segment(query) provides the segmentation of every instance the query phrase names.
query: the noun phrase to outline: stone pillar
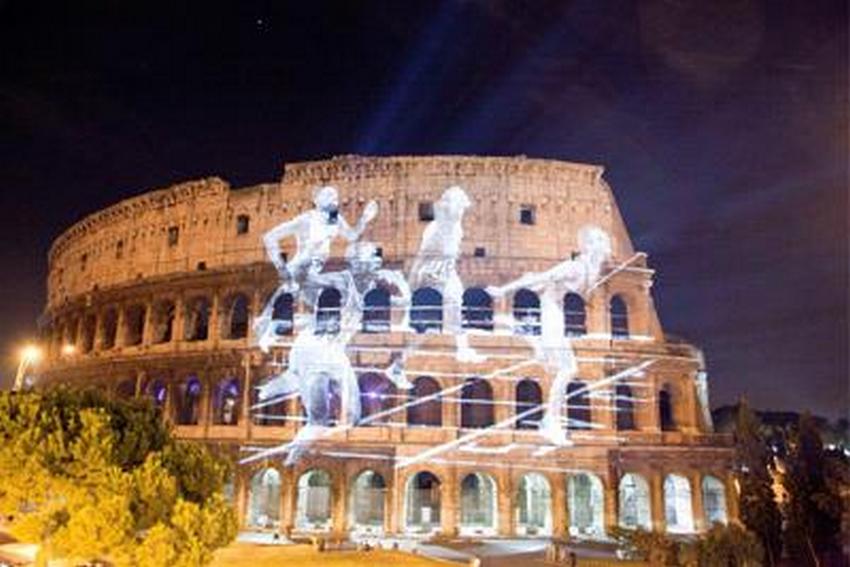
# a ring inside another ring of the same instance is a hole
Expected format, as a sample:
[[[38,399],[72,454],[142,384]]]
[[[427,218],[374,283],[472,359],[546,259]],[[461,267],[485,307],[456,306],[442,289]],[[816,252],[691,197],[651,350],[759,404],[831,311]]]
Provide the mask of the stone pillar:
[[[740,496],[737,483],[734,474],[729,474],[725,476],[724,483],[727,514],[729,523],[740,523]]]
[[[616,481],[612,479],[604,485],[604,525],[607,534],[612,534],[619,524],[618,511],[618,494]]]
[[[214,290],[210,308],[210,312],[208,322],[208,330],[207,339],[217,342],[222,336],[220,311],[221,307],[220,293],[218,289]]]
[[[253,374],[250,362],[250,354],[246,353],[243,357],[243,370],[244,376],[241,393],[242,400],[240,416],[239,415],[240,422],[245,429],[245,440],[251,439],[252,435],[252,426],[251,411],[250,407],[252,402],[251,394],[253,386]]]
[[[663,479],[663,473],[653,471],[650,477],[650,490],[651,508],[653,527],[653,531],[666,532],[666,521],[664,500]]]
[[[457,476],[456,471],[452,470],[446,470],[441,488],[441,529],[442,533],[451,537],[455,535],[458,528],[459,504],[459,488],[457,484]]]
[[[441,396],[442,420],[443,426],[451,428],[460,426],[460,404]],[[460,398],[461,390],[459,389],[447,395],[448,398]]]
[[[592,420],[595,423],[601,425],[601,429],[597,430],[601,434],[608,434],[616,431],[616,420],[614,396],[614,385],[610,384],[597,391],[599,393],[611,394],[609,398],[601,397],[590,398]]]
[[[174,318],[172,328],[172,342],[179,342],[185,340],[185,324],[186,322],[185,301],[182,294],[174,298]]]
[[[97,353],[103,349],[103,345],[105,333],[104,324],[104,318],[105,312],[102,310],[97,310],[95,316],[95,327],[92,351]]]
[[[702,488],[702,476],[698,471],[694,471],[687,477],[691,485],[692,511],[694,519],[694,528],[696,532],[702,532],[707,529],[704,506]]]
[[[236,484],[234,488],[236,503],[236,509],[238,524],[240,528],[246,527],[249,492],[248,491],[248,484],[251,477],[247,477],[243,474],[235,473],[235,480]]]
[[[551,489],[551,507],[553,536],[557,538],[563,538],[567,537],[568,531],[569,518],[567,511],[566,481],[564,475],[558,474],[554,478],[549,478]]]
[[[586,315],[586,326],[588,334],[601,333],[610,333],[608,318],[607,297],[607,286],[603,285],[592,293],[585,305]]]
[[[134,392],[134,398],[141,398],[144,394],[144,389],[146,381],[147,375],[144,370],[138,370],[136,376]]]
[[[116,331],[114,339],[114,348],[120,348],[126,345],[126,331],[125,326],[127,305],[120,305],[116,307]]]
[[[383,527],[384,533],[396,533],[399,531],[398,527],[400,523],[397,510],[399,509],[397,502],[398,502],[397,475],[382,474],[388,483],[388,487],[384,490],[384,508]]]
[[[494,416],[495,423],[499,423],[508,419],[515,414],[515,406],[510,403],[504,403],[515,400],[515,395],[513,389],[515,385],[513,382],[503,380],[499,381],[492,381],[489,383],[493,386]],[[515,429],[515,424],[505,430]]]
[[[344,467],[340,467],[332,477],[332,503],[331,501],[332,511],[331,528],[333,532],[342,533],[347,531],[348,517],[347,519],[348,501],[348,484],[347,473]]]
[[[298,479],[292,467],[288,467],[281,473],[282,482],[280,496],[281,500],[280,521],[284,534],[290,529],[295,527],[295,518],[297,499],[297,483]]]
[[[141,345],[149,345],[153,343],[154,319],[155,305],[152,301],[145,303],[145,312],[143,318],[143,325],[141,341]]]
[[[509,471],[501,471],[498,475],[496,484],[497,496],[496,500],[498,517],[497,526],[497,533],[501,536],[513,536],[516,532],[516,525],[515,516],[513,508],[514,494],[515,487],[512,481],[512,477]]]
[[[204,370],[199,377],[202,387],[198,418],[198,425],[203,426],[206,430],[211,422],[212,414],[211,408],[212,402],[212,397],[211,393],[213,386],[213,382],[209,370]]]

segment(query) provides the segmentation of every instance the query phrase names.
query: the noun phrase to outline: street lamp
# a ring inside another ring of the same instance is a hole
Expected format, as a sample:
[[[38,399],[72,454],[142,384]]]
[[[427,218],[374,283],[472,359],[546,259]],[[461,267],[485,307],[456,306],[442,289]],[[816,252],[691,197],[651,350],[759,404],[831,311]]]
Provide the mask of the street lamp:
[[[23,388],[25,375],[28,369],[37,363],[40,359],[42,354],[40,348],[32,343],[24,347],[20,353],[20,361],[17,370],[15,381],[13,387],[13,391],[19,391]]]

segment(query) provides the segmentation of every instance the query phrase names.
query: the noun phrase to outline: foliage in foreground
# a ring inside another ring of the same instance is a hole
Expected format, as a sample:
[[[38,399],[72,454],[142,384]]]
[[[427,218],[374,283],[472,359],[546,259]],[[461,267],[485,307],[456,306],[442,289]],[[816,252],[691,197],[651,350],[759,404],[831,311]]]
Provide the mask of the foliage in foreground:
[[[236,535],[236,519],[221,491],[230,472],[226,463],[198,445],[176,442],[149,403],[108,401],[97,393],[57,390],[39,393],[0,393],[0,515],[12,535],[22,541],[41,544],[40,562],[56,557],[87,561],[107,561],[118,566],[137,565],[142,567],[197,566],[210,562],[213,550],[230,542]]]
[[[655,566],[706,567],[761,567],[764,553],[757,536],[734,524],[727,526],[716,524],[709,530],[695,539],[675,538],[663,533],[640,530],[617,530],[614,535],[621,547],[626,550],[631,558],[646,561]]]

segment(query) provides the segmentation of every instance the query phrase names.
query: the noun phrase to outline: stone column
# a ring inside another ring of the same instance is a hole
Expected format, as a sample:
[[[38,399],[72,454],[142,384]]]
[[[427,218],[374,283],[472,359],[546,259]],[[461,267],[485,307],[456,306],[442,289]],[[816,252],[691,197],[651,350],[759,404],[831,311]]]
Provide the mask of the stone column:
[[[616,529],[619,524],[618,513],[618,494],[616,481],[612,479],[604,485],[604,522],[606,533],[611,534]]]
[[[664,504],[663,477],[663,472],[652,471],[650,478],[650,490],[651,508],[653,527],[653,531],[666,532],[666,520]]]
[[[347,531],[348,489],[348,484],[347,473],[344,467],[340,467],[332,478],[332,519],[331,521],[332,531],[338,533],[343,533]]]
[[[103,345],[105,333],[104,324],[104,318],[105,312],[102,310],[97,310],[95,316],[95,327],[92,351],[97,353],[103,349]]]
[[[252,435],[252,426],[251,411],[250,407],[252,402],[251,393],[253,386],[253,374],[250,362],[250,354],[247,353],[243,355],[243,368],[244,376],[241,393],[242,401],[239,419],[244,428],[246,440],[251,439]]]
[[[497,476],[496,488],[497,492],[497,510],[498,514],[497,533],[502,536],[511,536],[515,534],[516,530],[516,524],[513,506],[515,485],[512,481],[512,477],[509,471],[501,471]]]
[[[144,394],[144,388],[147,376],[146,372],[143,370],[138,370],[136,376],[134,392],[134,398],[141,398]]]
[[[120,348],[126,345],[126,331],[125,326],[127,305],[120,305],[116,307],[116,331],[114,341],[114,348]]]
[[[603,285],[593,293],[585,304],[586,316],[586,326],[588,334],[599,333],[610,333],[608,318],[607,300],[607,286]]]
[[[441,396],[442,420],[443,427],[460,427],[460,403],[445,398]],[[448,398],[459,398],[461,394],[461,390],[459,389],[449,394],[447,394]],[[453,386],[450,383],[448,387]]]
[[[213,382],[210,371],[205,369],[199,377],[202,387],[198,418],[198,425],[202,426],[206,431],[210,425],[212,414],[211,408],[212,400],[211,392],[213,387]]]
[[[210,312],[208,322],[208,329],[207,338],[217,343],[221,337],[221,321],[220,312],[221,306],[220,293],[218,289],[214,290],[210,308]]]
[[[174,316],[172,328],[172,342],[179,342],[184,340],[185,336],[185,324],[186,322],[185,301],[182,294],[174,298]]]
[[[153,341],[154,313],[155,303],[151,301],[145,303],[145,311],[143,319],[143,325],[141,341],[141,345],[150,345]]]
[[[235,480],[236,484],[234,488],[235,490],[236,508],[238,524],[240,528],[246,527],[248,502],[249,495],[248,490],[248,484],[250,477],[246,478],[245,475],[237,473],[235,476]]]
[[[724,483],[727,513],[729,523],[740,523],[740,505],[738,487],[734,474],[726,475]]]
[[[694,521],[694,528],[696,532],[701,532],[705,531],[707,527],[705,519],[705,514],[702,489],[702,476],[697,470],[688,475],[688,479],[691,485],[692,506],[692,510]]]
[[[456,472],[452,469],[446,471],[441,488],[441,529],[442,533],[451,537],[455,535],[458,527],[459,504],[458,500],[459,498]]]
[[[383,527],[384,533],[398,533],[399,520],[397,510],[398,509],[397,502],[398,501],[396,475],[390,475],[382,473],[388,484],[384,492],[384,508]]]
[[[281,474],[282,483],[280,497],[281,498],[280,521],[284,533],[286,533],[295,526],[295,511],[297,499],[297,477],[294,471],[291,467],[287,467]]]
[[[552,535],[557,538],[563,538],[567,537],[569,521],[569,517],[567,514],[567,492],[566,488],[567,484],[563,475],[559,474],[552,478],[548,479],[551,486],[552,494]]]

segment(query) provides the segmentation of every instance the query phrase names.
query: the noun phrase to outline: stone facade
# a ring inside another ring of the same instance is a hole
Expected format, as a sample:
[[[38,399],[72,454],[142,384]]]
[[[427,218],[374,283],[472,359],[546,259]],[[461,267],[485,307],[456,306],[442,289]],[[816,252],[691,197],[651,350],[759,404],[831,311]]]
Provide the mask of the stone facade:
[[[415,531],[410,508],[415,475],[426,470],[439,481],[438,500],[429,503],[430,527],[444,532],[596,536],[623,521],[623,475],[638,475],[647,482],[651,526],[664,530],[672,503],[665,504],[665,481],[686,479],[694,531],[708,524],[703,499],[708,478],[725,488],[725,517],[737,517],[729,437],[714,433],[702,414],[696,387],[703,360],[696,347],[665,337],[650,294],[654,274],[644,255],[635,252],[601,167],[521,157],[346,157],[287,165],[280,181],[237,190],[215,177],[142,194],[90,215],[63,233],[50,249],[47,305],[42,330],[49,354],[42,380],[101,386],[119,396],[154,396],[180,436],[213,444],[238,460],[241,447],[272,446],[291,440],[300,426],[298,399],[291,399],[270,418],[258,418],[250,409],[256,384],[277,371],[286,359],[286,346],[264,355],[257,347],[249,317],[258,313],[279,283],[260,241],[265,230],[312,207],[311,192],[320,183],[338,187],[342,216],[356,220],[368,200],[377,200],[381,211],[362,237],[380,245],[385,266],[408,272],[421,238],[420,204],[435,202],[446,187],[460,184],[473,201],[465,219],[460,274],[466,288],[503,284],[525,272],[543,270],[577,252],[577,229],[592,222],[613,237],[612,267],[622,266],[584,299],[585,329],[571,340],[580,362],[578,376],[586,384],[600,383],[619,370],[650,360],[624,421],[613,382],[588,399],[592,429],[574,431],[570,447],[552,447],[532,429],[503,427],[477,439],[472,449],[460,447],[407,468],[394,464],[470,432],[461,424],[467,378],[505,372],[506,361],[530,358],[529,342],[511,332],[511,298],[494,301],[496,330],[470,332],[470,343],[488,358],[482,363],[460,363],[452,356],[453,338],[444,334],[416,335],[410,332],[360,333],[350,345],[352,363],[359,368],[388,367],[392,352],[416,340],[420,346],[408,365],[437,381],[441,390],[438,424],[408,426],[409,412],[397,411],[383,422],[345,429],[321,439],[293,468],[269,461],[238,467],[232,495],[245,525],[278,529],[347,531],[358,525],[355,481],[364,470],[374,471],[382,478],[369,489],[382,511],[369,529],[393,533]],[[509,419],[518,408],[517,388],[522,378],[534,382],[545,400],[552,378],[537,364],[489,382],[493,423]],[[533,530],[523,529],[518,492],[533,472],[546,479],[547,520]],[[585,519],[576,520],[571,479],[589,477],[602,488],[592,522],[602,519],[602,530],[584,530]],[[494,487],[488,526],[471,520],[462,494],[472,472]],[[617,296],[626,305],[626,334],[612,330],[611,300]],[[324,470],[317,483],[325,495],[299,496],[315,487],[298,486],[303,472]],[[304,506],[328,509],[328,522],[298,523]],[[412,394],[393,390],[382,402],[381,410],[396,407]],[[335,243],[329,265],[339,264],[344,243]],[[276,501],[257,504],[259,488]],[[282,250],[292,257],[294,242],[284,240]],[[270,469],[277,473],[260,481],[258,476]]]

